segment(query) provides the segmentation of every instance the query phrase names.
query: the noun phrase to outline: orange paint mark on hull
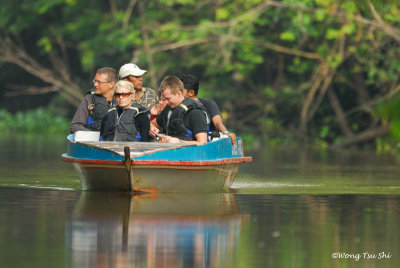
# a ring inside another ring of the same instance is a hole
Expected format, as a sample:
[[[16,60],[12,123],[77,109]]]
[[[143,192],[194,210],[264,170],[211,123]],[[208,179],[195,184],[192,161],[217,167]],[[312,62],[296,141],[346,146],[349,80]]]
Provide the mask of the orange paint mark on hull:
[[[132,187],[132,191],[137,192],[141,192],[155,194],[159,192],[155,186],[150,187],[152,188],[145,188],[145,189],[138,187]]]

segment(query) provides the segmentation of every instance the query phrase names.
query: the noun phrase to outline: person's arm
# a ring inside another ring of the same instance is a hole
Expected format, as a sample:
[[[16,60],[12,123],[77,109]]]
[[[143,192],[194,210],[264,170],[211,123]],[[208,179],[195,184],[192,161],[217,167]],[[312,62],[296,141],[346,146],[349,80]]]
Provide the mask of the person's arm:
[[[138,114],[135,118],[135,124],[140,134],[142,143],[143,142],[149,142],[150,140],[150,134],[149,136],[150,128],[150,121],[147,112],[146,113],[142,113]]]
[[[115,129],[114,119],[115,117],[115,111],[109,111],[102,119],[100,127],[100,141],[111,141],[114,139]]]
[[[151,107],[150,111],[151,115],[150,121],[151,121],[157,117],[165,107],[166,105],[166,101],[160,100],[159,102],[152,107]]]
[[[194,144],[200,145],[208,143],[207,142],[207,133],[205,132],[202,132],[195,134],[196,141],[194,141]],[[191,143],[190,141],[187,142]],[[184,140],[183,142],[185,142]]]
[[[108,114],[106,114],[103,118],[101,122],[100,129],[100,138],[101,140],[105,140],[106,132],[105,130],[106,126],[106,122]]]
[[[212,119],[212,121],[214,125],[218,131],[223,133],[229,136],[232,140],[232,144],[235,144],[236,142],[236,136],[234,133],[230,133],[225,126],[222,121],[222,116],[220,115],[215,115]]]
[[[89,116],[89,112],[88,107],[90,103],[91,105],[91,98],[88,94],[81,102],[71,122],[70,129],[71,133],[74,133],[79,130],[89,131],[91,129],[89,129],[85,127],[87,120]]]
[[[188,143],[191,143],[199,145],[206,144],[207,142],[208,130],[207,125],[207,121],[206,116],[202,110],[198,109],[195,109],[188,111],[184,119],[185,124],[187,128],[191,130],[196,140],[194,141],[188,141]]]
[[[195,134],[195,136],[196,140],[193,141],[181,140],[177,138],[161,134],[160,133],[161,140],[160,138],[159,142],[166,143],[185,143],[198,145],[202,145],[207,143],[207,133],[203,132]]]
[[[157,117],[150,121],[151,122],[150,127],[150,136],[154,137],[155,139],[155,134],[161,133],[159,132],[161,131],[166,131],[166,129],[162,129],[166,127],[166,123],[168,115],[168,114],[170,110],[168,106],[164,105],[164,109],[159,113]]]
[[[149,131],[150,137],[151,135],[154,139],[155,138],[155,134],[157,134],[161,131],[158,129],[160,129],[159,125],[157,123],[156,119],[152,119],[154,120],[150,121],[150,127]]]

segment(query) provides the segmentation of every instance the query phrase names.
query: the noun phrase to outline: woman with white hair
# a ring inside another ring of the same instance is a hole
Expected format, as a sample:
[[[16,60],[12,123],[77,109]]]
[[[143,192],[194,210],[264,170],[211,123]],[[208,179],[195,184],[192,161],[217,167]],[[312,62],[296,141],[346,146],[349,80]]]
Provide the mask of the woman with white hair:
[[[117,103],[117,107],[110,109],[101,122],[100,135],[104,141],[150,141],[149,131],[150,129],[149,112],[146,108],[139,104],[133,103],[134,99],[134,93],[135,93],[133,84],[129,82],[120,80],[114,87],[114,97]]]

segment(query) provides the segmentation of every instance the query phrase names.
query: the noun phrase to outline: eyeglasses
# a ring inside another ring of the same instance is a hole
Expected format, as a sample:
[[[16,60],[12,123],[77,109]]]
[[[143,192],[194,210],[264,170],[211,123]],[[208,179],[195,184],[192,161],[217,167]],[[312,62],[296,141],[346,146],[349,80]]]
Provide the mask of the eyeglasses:
[[[130,97],[129,96],[133,93],[129,92],[116,93],[118,92],[114,93],[116,99],[117,98],[118,98],[122,96],[124,98]]]
[[[93,84],[96,84],[97,83],[99,84],[108,83],[112,81],[104,81],[106,82],[100,81],[93,79]]]

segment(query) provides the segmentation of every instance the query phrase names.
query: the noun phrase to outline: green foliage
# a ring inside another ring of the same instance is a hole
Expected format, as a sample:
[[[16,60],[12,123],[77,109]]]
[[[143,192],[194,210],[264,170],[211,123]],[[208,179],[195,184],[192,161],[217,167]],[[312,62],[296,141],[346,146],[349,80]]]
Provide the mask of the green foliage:
[[[321,130],[319,135],[321,139],[322,138],[326,138],[329,132],[329,127],[328,125],[324,125]]]
[[[288,31],[281,33],[280,37],[282,39],[280,40],[290,41],[294,41],[296,38],[295,34],[293,33],[295,32]]]
[[[150,79],[154,86],[167,74],[194,73],[200,80],[200,95],[216,99],[223,113],[229,114],[228,126],[255,140],[259,133],[268,133],[268,137],[280,141],[294,137],[298,130],[301,112],[316,81],[324,63],[329,63],[330,71],[336,71],[328,87],[334,89],[344,113],[352,109],[357,110],[346,117],[350,129],[357,135],[376,122],[393,125],[392,131],[399,120],[394,116],[398,102],[394,97],[377,107],[368,105],[385,97],[397,84],[400,71],[400,48],[397,35],[400,25],[400,3],[396,1],[370,1],[374,10],[367,1],[301,0],[269,1],[255,0],[206,1],[183,0],[137,1],[131,13],[127,12],[129,1],[52,0],[18,1],[5,0],[0,13],[0,28],[16,37],[27,49],[27,53],[45,65],[54,60],[50,55],[57,55],[70,61],[71,77],[81,80],[83,89],[95,69],[104,66],[111,66],[117,69],[123,64],[132,60],[145,69],[154,68],[143,78]],[[344,138],[331,104],[321,89],[327,75],[323,74],[322,80],[313,97],[308,111],[313,111],[307,122],[307,138],[319,144],[332,143]],[[5,65],[3,75],[6,84],[7,74],[14,72]],[[21,120],[29,115],[15,115],[12,120]],[[29,122],[24,122],[25,129],[35,129]],[[256,118],[249,118],[248,114],[256,114]]]
[[[5,110],[4,109],[0,110],[0,133],[14,133],[18,132],[31,133],[65,133],[69,130],[70,121],[60,116],[56,116],[47,110],[40,108],[39,109],[23,113],[19,112],[14,115]]]

